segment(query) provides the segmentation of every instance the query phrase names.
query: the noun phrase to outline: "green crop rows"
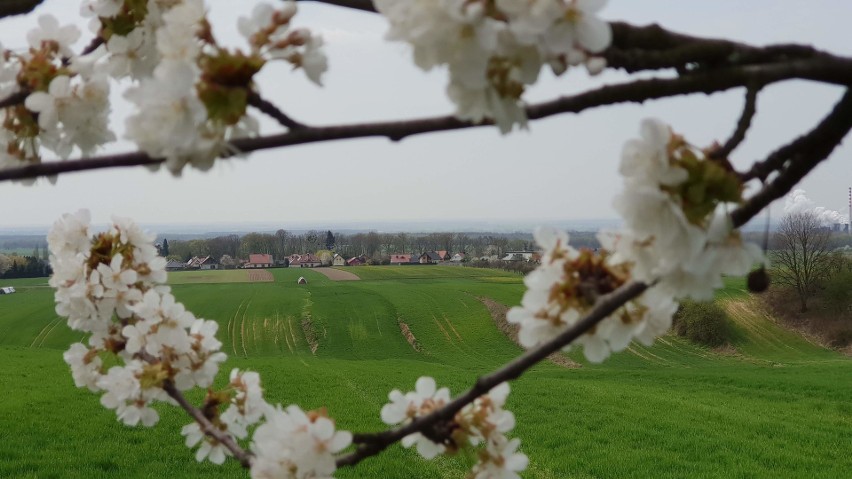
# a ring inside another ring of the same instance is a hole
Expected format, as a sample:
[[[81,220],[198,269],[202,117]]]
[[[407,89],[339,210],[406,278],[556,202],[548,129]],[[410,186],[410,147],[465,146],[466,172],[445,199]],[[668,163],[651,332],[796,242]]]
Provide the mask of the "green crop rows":
[[[517,434],[531,462],[525,478],[645,477],[844,477],[852,468],[852,361],[776,326],[743,290],[742,281],[730,280],[720,295],[734,321],[732,347],[710,351],[673,336],[662,337],[653,347],[634,345],[599,366],[584,363],[580,350],[567,353],[583,367],[569,369],[550,363],[541,364],[515,382],[508,406],[518,417]],[[221,380],[233,366],[260,371],[270,403],[297,403],[306,410],[325,406],[341,428],[362,432],[382,429],[379,412],[391,388],[410,389],[419,375],[431,375],[455,393],[522,351],[499,331],[479,297],[510,306],[518,303],[523,293],[522,278],[514,273],[458,267],[423,266],[351,267],[363,280],[335,282],[312,270],[272,269],[275,282],[248,282],[245,271],[172,274],[172,292],[198,316],[217,320],[224,351],[229,355]],[[147,477],[248,477],[233,461],[222,467],[196,463],[178,431],[189,419],[175,408],[159,407],[163,420],[151,430],[125,427],[89,391],[76,389],[61,355],[71,342],[81,340],[54,313],[52,290],[40,279],[5,281],[1,286],[15,286],[19,293],[0,297],[0,385],[5,393],[0,401],[0,477],[48,478]],[[463,476],[474,458],[464,455],[425,461],[396,445],[381,456],[366,460],[357,469],[340,471],[338,477],[434,478]],[[299,275],[308,278],[307,286],[295,283]],[[412,337],[400,332],[404,323]]]

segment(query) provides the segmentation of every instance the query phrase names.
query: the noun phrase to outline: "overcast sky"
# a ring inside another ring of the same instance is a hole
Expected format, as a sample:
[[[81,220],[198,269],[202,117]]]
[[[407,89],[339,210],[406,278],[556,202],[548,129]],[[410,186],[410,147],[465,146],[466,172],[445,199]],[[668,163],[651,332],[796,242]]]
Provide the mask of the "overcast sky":
[[[104,222],[114,213],[148,223],[201,223],[272,222],[286,228],[288,224],[386,221],[403,220],[487,220],[496,222],[521,219],[563,220],[616,217],[610,202],[621,186],[617,170],[622,142],[636,136],[641,118],[660,117],[698,146],[728,137],[740,113],[743,92],[735,90],[710,96],[698,95],[648,103],[603,108],[577,115],[564,115],[533,123],[528,131],[501,137],[495,127],[416,136],[395,144],[383,139],[348,140],[254,153],[246,159],[220,160],[211,172],[188,171],[177,180],[164,170],[154,173],[142,168],[78,173],[62,176],[54,187],[43,181],[32,187],[0,183],[0,227],[49,224],[64,212],[89,207],[96,222]],[[260,92],[300,121],[317,125],[350,122],[399,119],[450,113],[453,108],[444,95],[445,71],[422,72],[413,65],[407,46],[382,40],[387,25],[380,16],[308,3],[301,5],[295,23],[324,33],[330,67],[320,88],[283,65],[267,65],[259,78]],[[655,22],[674,30],[702,36],[725,37],[757,44],[788,42],[805,43],[843,55],[852,55],[848,21],[852,16],[852,2],[845,0],[802,1],[786,0],[641,1],[611,0],[603,13],[604,18],[640,24]],[[735,165],[744,166],[813,126],[842,94],[841,89],[797,81],[771,87],[761,92],[755,123],[743,145],[734,154]],[[801,184],[815,204],[847,212],[847,188],[852,185],[849,141]],[[573,70],[559,79],[547,74],[528,94],[528,101],[542,100],[625,79],[623,74],[606,74],[593,79]],[[220,43],[243,45],[236,31],[236,17],[249,12],[254,1],[209,1],[213,26]],[[36,23],[35,16],[0,20],[0,42],[9,49],[25,45],[24,33]],[[78,17],[78,1],[46,0],[37,13],[54,13],[64,22]],[[112,116],[113,129],[121,136],[126,105],[118,105]],[[263,118],[264,132],[276,132],[276,125]],[[128,151],[133,147],[123,142],[108,151]]]

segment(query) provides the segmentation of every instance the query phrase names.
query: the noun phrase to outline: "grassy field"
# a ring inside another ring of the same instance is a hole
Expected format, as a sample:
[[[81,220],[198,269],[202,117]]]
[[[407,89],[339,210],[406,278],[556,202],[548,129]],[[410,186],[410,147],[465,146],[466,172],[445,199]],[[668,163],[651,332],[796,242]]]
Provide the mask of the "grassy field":
[[[524,477],[543,478],[642,477],[844,477],[852,468],[852,361],[778,327],[745,292],[741,279],[729,279],[719,296],[734,321],[732,347],[717,351],[699,347],[668,335],[649,348],[635,345],[601,365],[585,364],[579,351],[568,353],[584,367],[568,370],[549,363],[540,365],[515,382],[508,406],[519,417],[516,432],[532,462]],[[520,276],[500,271],[453,267],[349,267],[362,281],[335,282],[311,270],[271,269],[275,282],[248,283],[244,271],[171,274],[172,291],[197,315],[219,321],[221,339],[230,358],[222,370],[239,367],[261,371],[270,402],[297,403],[306,409],[326,406],[341,428],[371,432],[383,427],[377,415],[391,388],[410,389],[418,376],[429,373],[458,393],[479,376],[520,353],[520,349],[498,332],[480,296],[511,306],[518,303],[523,292]],[[20,293],[0,297],[0,385],[6,391],[0,409],[0,477],[60,478],[69,477],[247,477],[233,463],[224,467],[196,464],[178,431],[188,420],[172,408],[161,407],[163,421],[150,431],[125,427],[87,391],[75,389],[60,353],[80,337],[54,315],[52,293],[43,280],[8,280]],[[473,458],[462,456],[425,461],[397,446],[338,477],[462,477]],[[419,352],[400,333],[400,323],[405,323],[416,338]],[[308,278],[308,285],[296,285],[299,275]]]

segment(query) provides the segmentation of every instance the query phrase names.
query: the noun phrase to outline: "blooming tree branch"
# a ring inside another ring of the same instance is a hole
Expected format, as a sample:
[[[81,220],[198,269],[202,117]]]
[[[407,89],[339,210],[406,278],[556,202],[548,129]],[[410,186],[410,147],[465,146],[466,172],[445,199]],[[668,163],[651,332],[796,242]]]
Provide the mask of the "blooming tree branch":
[[[543,251],[541,265],[523,279],[527,289],[520,304],[509,311],[506,320],[519,326],[518,341],[529,351],[480,379],[454,399],[430,377],[418,378],[413,391],[392,390],[379,414],[390,430],[355,435],[343,430],[324,412],[266,403],[258,373],[233,369],[223,389],[211,388],[225,355],[216,336],[218,322],[197,318],[175,299],[166,283],[165,260],[157,256],[151,236],[129,220],[116,218],[108,231],[92,235],[86,210],[58,219],[49,236],[57,312],[87,338],[64,353],[76,385],[101,394],[101,403],[127,425],[154,426],[160,417],[151,405],[157,401],[182,407],[194,420],[180,431],[198,459],[219,464],[232,455],[257,477],[330,477],[338,467],[352,466],[398,442],[428,459],[464,448],[479,448],[471,475],[477,479],[513,477],[528,466],[518,438],[508,438],[516,419],[505,407],[510,382],[554,352],[580,346],[588,360],[598,363],[636,341],[649,345],[668,330],[680,299],[710,299],[725,275],[742,275],[765,262],[762,249],[743,240],[738,228],[787,191],[836,148],[852,128],[852,91],[848,90],[830,113],[810,132],[782,147],[744,173],[734,172],[726,158],[744,139],[754,117],[759,89],[784,80],[801,79],[847,87],[852,83],[852,60],[801,45],[752,46],[720,39],[706,39],[670,32],[656,25],[640,27],[621,22],[607,23],[596,16],[604,2],[554,0],[540,2],[345,0],[320,0],[332,5],[382,14],[389,22],[388,39],[408,43],[420,69],[445,68],[453,115],[399,121],[322,126],[303,125],[263,98],[254,79],[270,61],[286,62],[319,86],[327,67],[322,37],[295,25],[296,3],[260,4],[236,23],[247,48],[218,43],[202,0],[84,0],[80,13],[90,18],[98,36],[77,56],[71,49],[81,32],[46,15],[27,36],[28,51],[0,50],[0,180],[25,180],[96,168],[164,165],[176,175],[186,166],[209,170],[217,159],[266,149],[352,138],[384,137],[396,142],[412,135],[490,125],[506,134],[534,120],[603,106],[745,87],[744,109],[730,139],[701,149],[658,120],[643,120],[639,137],[625,143],[619,168],[624,187],[613,203],[625,226],[598,234],[601,251],[572,248],[567,233],[541,229],[534,236]],[[674,70],[675,74],[605,86],[536,104],[526,104],[524,94],[546,67],[558,76],[580,66],[594,75],[608,68],[630,72]],[[125,97],[136,109],[126,120],[126,136],[138,146],[137,152],[98,156],[91,153],[117,137],[109,128],[110,84],[129,78]],[[262,137],[249,106],[273,118],[288,131]],[[193,406],[182,393],[196,387],[208,390],[201,407]],[[755,195],[745,197],[747,180],[771,178]],[[81,160],[43,162],[44,150],[66,160],[77,150]],[[354,442],[355,452],[341,455]]]
[[[209,420],[202,411],[190,403],[183,394],[182,392],[177,389],[172,381],[166,381],[163,385],[164,391],[177,402],[179,406],[187,412],[200,426],[202,432],[207,435],[213,438],[219,443],[225,446],[231,453],[241,464],[244,468],[250,468],[252,456],[238,445],[232,437],[224,433]]]
[[[646,79],[604,86],[581,93],[531,105],[526,108],[527,116],[534,120],[565,113],[579,113],[588,109],[622,103],[643,103],[650,100],[697,93],[707,94],[733,88],[757,84],[763,85],[791,79],[806,79],[844,85],[852,68],[852,59],[840,61],[826,60],[807,60],[771,65],[740,67],[717,72],[698,73],[676,78],[662,78]],[[396,142],[413,135],[493,125],[491,121],[485,120],[479,123],[461,120],[453,116],[442,116],[412,120],[306,127],[263,105],[264,110],[287,126],[293,125],[291,131],[279,134],[232,140],[233,150],[243,153],[302,144],[337,140],[381,136]],[[163,158],[153,158],[141,151],[61,162],[48,162],[0,170],[0,181],[32,178],[105,168],[155,165],[165,162]]]

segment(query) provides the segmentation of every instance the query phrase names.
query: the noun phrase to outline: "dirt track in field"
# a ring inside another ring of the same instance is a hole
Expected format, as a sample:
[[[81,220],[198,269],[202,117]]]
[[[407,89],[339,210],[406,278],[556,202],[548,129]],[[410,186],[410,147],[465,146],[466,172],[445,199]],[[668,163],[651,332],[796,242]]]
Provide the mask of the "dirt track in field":
[[[332,268],[317,268],[311,270],[320,273],[324,275],[333,281],[350,281],[361,280],[356,274],[338,269]]]
[[[261,270],[257,271],[248,271],[248,277],[250,282],[273,282],[274,280],[272,273],[266,270]]]
[[[487,297],[477,297],[477,299],[487,308],[499,330],[512,340],[515,344],[520,345],[518,338],[518,326],[507,321],[506,316],[509,308]],[[557,352],[548,356],[548,360],[555,365],[571,369],[580,368],[581,364],[575,362],[566,356]]]

